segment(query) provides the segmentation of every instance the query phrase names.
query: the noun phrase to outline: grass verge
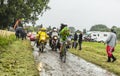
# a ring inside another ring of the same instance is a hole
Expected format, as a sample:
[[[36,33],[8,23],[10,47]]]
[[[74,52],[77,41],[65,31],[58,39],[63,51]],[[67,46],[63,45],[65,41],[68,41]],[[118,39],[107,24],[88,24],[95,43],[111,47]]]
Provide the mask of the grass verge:
[[[82,46],[82,50],[80,51],[81,50],[71,49],[69,50],[70,52],[84,59],[85,59],[85,60],[100,66],[101,67],[109,71],[114,73],[119,76],[120,76],[120,70],[119,65],[120,67],[120,60],[119,62],[120,58],[120,54],[119,56],[120,52],[120,45],[117,45],[115,49],[115,52],[112,54],[116,55],[114,56],[117,57],[117,61],[113,62],[115,63],[112,62],[108,63],[107,61],[106,63],[107,57],[106,51],[105,48],[107,46],[102,43],[92,42],[83,42]]]
[[[39,76],[38,73],[38,72],[35,66],[34,59],[32,53],[32,48],[29,41],[25,40],[26,41],[19,40],[14,42],[5,49],[2,49],[3,52],[0,54],[0,76]]]

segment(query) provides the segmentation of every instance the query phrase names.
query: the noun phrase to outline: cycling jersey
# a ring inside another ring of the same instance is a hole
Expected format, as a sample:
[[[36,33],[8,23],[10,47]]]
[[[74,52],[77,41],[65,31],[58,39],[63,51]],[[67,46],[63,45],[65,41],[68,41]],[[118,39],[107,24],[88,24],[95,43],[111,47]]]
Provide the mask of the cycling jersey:
[[[60,32],[60,37],[62,41],[64,41],[68,38],[66,37],[69,36],[69,28],[68,27],[64,27]]]

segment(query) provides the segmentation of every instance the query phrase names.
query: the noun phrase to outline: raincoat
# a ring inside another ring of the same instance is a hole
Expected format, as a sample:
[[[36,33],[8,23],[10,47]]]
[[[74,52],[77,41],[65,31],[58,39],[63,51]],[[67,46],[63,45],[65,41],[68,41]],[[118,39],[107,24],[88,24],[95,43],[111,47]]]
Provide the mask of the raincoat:
[[[46,42],[47,42],[47,38],[49,38],[49,37],[46,32],[40,31],[39,31],[37,35],[37,39],[39,39],[39,43],[42,39],[43,40]]]

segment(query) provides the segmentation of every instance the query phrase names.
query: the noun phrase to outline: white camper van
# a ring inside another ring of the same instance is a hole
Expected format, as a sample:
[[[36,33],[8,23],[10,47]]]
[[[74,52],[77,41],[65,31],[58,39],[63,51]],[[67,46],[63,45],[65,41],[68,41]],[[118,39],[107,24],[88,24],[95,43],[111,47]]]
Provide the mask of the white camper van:
[[[88,34],[89,36],[90,37],[92,41],[102,42],[106,41],[106,40],[108,37],[110,32],[106,32],[94,31],[91,31],[87,32],[87,36]]]
[[[102,42],[106,41],[106,40],[110,34],[110,32],[99,32],[99,35],[97,39],[98,42]]]

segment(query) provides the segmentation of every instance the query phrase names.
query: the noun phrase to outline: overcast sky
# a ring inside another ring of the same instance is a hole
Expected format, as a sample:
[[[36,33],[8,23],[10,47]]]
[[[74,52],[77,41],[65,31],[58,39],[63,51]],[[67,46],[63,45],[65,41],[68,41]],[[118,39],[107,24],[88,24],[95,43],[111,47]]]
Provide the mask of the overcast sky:
[[[41,18],[37,21],[37,25],[42,24],[46,26],[52,25],[53,26],[60,27],[60,24],[63,23],[68,24],[68,26],[74,26],[78,31],[78,29],[82,31],[84,29],[90,30],[88,29],[92,28],[90,27],[96,24],[104,24],[108,27],[110,28],[114,25],[119,27],[120,25],[120,0],[50,0],[49,7],[50,5],[51,9],[44,13],[42,17],[38,17]]]

